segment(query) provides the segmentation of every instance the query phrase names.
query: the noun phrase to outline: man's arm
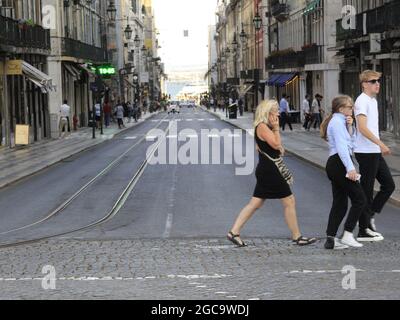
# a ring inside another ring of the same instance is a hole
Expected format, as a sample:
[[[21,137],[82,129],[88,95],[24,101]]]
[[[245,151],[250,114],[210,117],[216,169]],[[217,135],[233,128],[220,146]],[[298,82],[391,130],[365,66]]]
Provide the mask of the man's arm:
[[[367,118],[366,116],[361,114],[357,116],[359,130],[361,134],[373,143],[379,146],[381,150],[383,155],[387,155],[391,154],[391,150],[378,138],[368,129],[367,124]]]

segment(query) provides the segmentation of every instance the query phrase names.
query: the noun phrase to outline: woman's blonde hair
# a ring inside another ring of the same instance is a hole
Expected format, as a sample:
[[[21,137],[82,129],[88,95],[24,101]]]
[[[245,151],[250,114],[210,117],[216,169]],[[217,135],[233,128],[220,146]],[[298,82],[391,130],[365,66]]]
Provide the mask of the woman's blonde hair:
[[[331,120],[332,120],[333,114],[338,113],[339,113],[341,108],[346,106],[348,104],[352,104],[350,105],[354,106],[354,102],[352,98],[349,96],[345,95],[341,95],[333,99],[332,104],[332,111],[330,114],[323,122],[320,129],[321,138],[327,141],[328,141],[327,132],[328,127]]]
[[[262,123],[269,124],[269,116],[272,111],[279,111],[279,103],[275,100],[263,100],[259,105],[257,108],[255,116],[254,127],[255,128],[260,124]]]

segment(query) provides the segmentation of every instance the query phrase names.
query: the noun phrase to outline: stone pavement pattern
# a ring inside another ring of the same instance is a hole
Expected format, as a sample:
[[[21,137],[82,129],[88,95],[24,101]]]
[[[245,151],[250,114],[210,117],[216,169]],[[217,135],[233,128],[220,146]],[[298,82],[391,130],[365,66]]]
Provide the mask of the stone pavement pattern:
[[[301,159],[306,161],[322,169],[324,169],[329,156],[329,149],[327,143],[320,138],[318,130],[311,129],[311,131],[307,131],[303,129],[301,124],[293,124],[294,131],[292,133],[286,126],[286,131],[282,132],[282,141],[286,151]],[[392,150],[392,155],[385,158],[391,170],[395,182],[397,186],[400,186],[400,141],[388,133],[382,132],[381,134],[381,138]],[[242,117],[239,114],[238,119],[228,119],[225,113],[220,110],[216,112],[212,109],[208,111],[221,119],[249,132],[254,135],[253,122],[254,113],[245,112]],[[391,203],[397,206],[400,206],[400,188],[397,187],[390,200]],[[375,189],[378,190],[379,186],[377,183]]]
[[[322,248],[322,242],[310,247],[295,247],[287,240],[251,239],[249,248],[239,249],[228,244],[226,240],[216,239],[207,240],[187,238],[188,239],[168,239],[88,241],[81,239],[70,240],[60,239],[24,246],[5,249],[0,252],[0,275],[0,299],[137,299],[154,300],[177,299],[202,300],[206,299],[217,300],[314,299],[400,299],[400,278],[399,261],[400,259],[398,238],[378,244],[371,244],[359,250],[343,252],[328,252]],[[48,290],[42,289],[42,268],[46,265],[53,265],[56,271],[56,289]],[[342,268],[348,264],[357,269],[355,290],[344,290],[342,286],[343,277]]]

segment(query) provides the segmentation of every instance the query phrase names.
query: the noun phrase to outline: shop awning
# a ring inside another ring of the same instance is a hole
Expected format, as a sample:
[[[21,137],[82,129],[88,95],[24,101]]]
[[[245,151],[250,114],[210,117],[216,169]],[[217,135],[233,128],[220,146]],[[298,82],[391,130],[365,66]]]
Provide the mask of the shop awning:
[[[22,69],[23,75],[41,89],[43,93],[46,93],[54,89],[52,84],[52,80],[49,76],[38,69],[34,67],[28,63],[24,61],[22,63]]]
[[[254,84],[251,84],[244,87],[241,87],[240,90],[239,94],[240,96],[244,96],[246,94],[252,89],[253,85]]]
[[[95,78],[96,75],[94,71],[93,71],[89,68],[84,65],[78,65],[79,67],[80,68],[85,71],[86,71],[89,76],[93,78]]]
[[[307,15],[312,13],[316,11],[320,6],[320,0],[313,0],[313,1],[309,3],[306,7],[303,12],[303,15]]]
[[[270,86],[274,86],[276,82],[281,76],[283,74],[273,74],[266,82],[267,85]]]
[[[278,87],[284,87],[295,78],[297,77],[297,74],[295,73],[289,73],[287,74],[281,74],[281,76],[276,80],[274,85]]]
[[[80,80],[81,75],[80,70],[76,68],[73,64],[65,63],[63,64],[65,68],[72,76],[75,80],[75,81]]]

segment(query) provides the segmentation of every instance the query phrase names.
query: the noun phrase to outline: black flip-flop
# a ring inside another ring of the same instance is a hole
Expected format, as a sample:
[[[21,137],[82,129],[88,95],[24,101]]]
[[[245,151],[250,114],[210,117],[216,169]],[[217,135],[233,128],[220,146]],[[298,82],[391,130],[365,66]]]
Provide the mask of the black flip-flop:
[[[237,240],[237,238],[240,238],[240,234],[237,235],[233,234],[234,233],[230,231],[227,237],[227,239],[237,246],[240,247],[247,247],[247,244],[245,242]]]

